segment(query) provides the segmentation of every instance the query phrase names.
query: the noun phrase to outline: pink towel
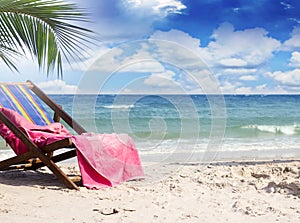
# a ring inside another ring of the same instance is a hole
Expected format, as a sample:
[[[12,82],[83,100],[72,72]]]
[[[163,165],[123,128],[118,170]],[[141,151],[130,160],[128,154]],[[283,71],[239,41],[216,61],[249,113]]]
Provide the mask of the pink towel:
[[[78,161],[82,177],[83,184],[89,188],[97,188],[103,185],[114,186],[122,182],[133,179],[143,178],[144,174],[141,166],[141,162],[133,141],[127,134],[99,134],[89,133],[77,136],[73,136],[73,143],[76,144]]]
[[[3,113],[35,143],[39,147],[43,146],[58,140],[71,137],[76,148],[79,166],[81,172],[83,185],[92,189],[99,189],[104,186],[114,186],[125,181],[144,177],[144,173],[141,165],[141,161],[132,139],[127,134],[103,134],[87,133],[77,136],[72,136],[66,128],[59,123],[53,123],[47,126],[38,126],[28,121],[16,112],[5,108],[0,108]],[[12,148],[17,155],[27,152],[28,148],[2,123],[0,123],[0,134]]]

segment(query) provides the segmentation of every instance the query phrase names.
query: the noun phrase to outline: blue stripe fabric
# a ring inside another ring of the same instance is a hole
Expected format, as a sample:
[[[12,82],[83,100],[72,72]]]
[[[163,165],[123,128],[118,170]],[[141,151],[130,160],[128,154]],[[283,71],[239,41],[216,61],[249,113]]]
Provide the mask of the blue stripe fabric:
[[[33,122],[38,125],[47,125],[54,122],[53,120],[39,99],[25,84],[21,85],[6,84],[4,85],[0,85],[0,102],[2,107],[8,108],[16,111],[22,115],[29,120]]]

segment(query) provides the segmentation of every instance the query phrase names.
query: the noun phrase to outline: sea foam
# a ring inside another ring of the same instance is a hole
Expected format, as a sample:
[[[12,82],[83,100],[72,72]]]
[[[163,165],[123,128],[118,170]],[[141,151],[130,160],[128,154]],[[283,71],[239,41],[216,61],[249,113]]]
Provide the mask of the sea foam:
[[[293,135],[300,133],[300,126],[297,124],[293,124],[295,125],[278,126],[274,125],[250,125],[244,126],[241,128],[248,129],[254,129],[263,132],[267,132],[276,134]]]

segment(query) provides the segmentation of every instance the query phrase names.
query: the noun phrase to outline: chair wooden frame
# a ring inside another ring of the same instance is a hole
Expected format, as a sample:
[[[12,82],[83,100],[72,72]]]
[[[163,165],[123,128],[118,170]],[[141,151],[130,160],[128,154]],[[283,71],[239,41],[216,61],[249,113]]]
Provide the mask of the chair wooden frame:
[[[47,145],[41,148],[40,148],[25,134],[16,126],[10,121],[5,114],[0,111],[0,121],[4,123],[26,146],[30,150],[23,154],[15,156],[11,158],[4,160],[0,162],[0,171],[11,169],[28,169],[35,170],[44,166],[47,166],[56,176],[60,180],[64,183],[67,188],[79,190],[79,187],[58,167],[56,163],[60,161],[75,157],[76,155],[76,151],[71,139],[72,138],[66,138]],[[85,133],[87,131],[79,124],[58,105],[31,81],[28,81],[24,83],[3,83],[6,84],[26,84],[29,89],[36,95],[47,105],[54,111],[54,121],[59,122],[60,118],[66,122],[73,130],[79,134]],[[69,151],[53,156],[54,151],[62,148],[66,148],[71,147]]]

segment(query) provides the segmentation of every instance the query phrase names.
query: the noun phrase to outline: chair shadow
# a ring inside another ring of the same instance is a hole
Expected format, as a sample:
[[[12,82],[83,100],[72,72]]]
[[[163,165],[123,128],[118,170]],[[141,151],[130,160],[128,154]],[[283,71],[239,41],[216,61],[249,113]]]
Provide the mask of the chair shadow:
[[[37,171],[31,170],[7,170],[5,171],[0,171],[0,184],[15,186],[24,186],[35,187],[43,189],[45,188],[54,190],[58,190],[67,189],[63,183],[58,179],[57,179],[55,175],[51,173],[45,172],[45,170],[35,170]],[[78,181],[74,183],[78,185],[76,186],[82,186],[82,181]],[[75,177],[78,175],[72,174],[68,174],[69,177]]]

